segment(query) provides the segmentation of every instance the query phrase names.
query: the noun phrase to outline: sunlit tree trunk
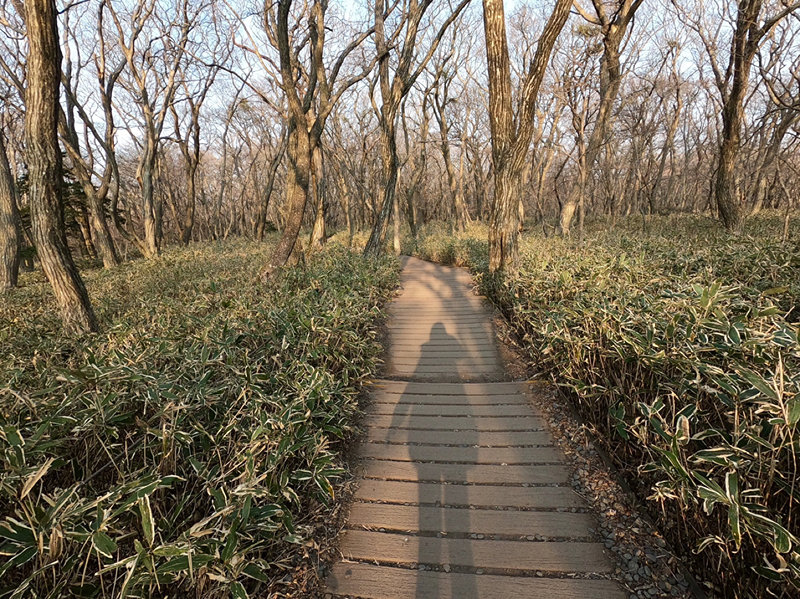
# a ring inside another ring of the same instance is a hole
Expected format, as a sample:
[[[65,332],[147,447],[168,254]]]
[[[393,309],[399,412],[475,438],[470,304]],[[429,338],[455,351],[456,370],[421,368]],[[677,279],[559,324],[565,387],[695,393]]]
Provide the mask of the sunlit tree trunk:
[[[517,268],[519,260],[517,239],[519,231],[519,205],[522,192],[524,167],[534,130],[535,103],[552,49],[569,16],[572,0],[558,0],[539,40],[536,52],[520,91],[519,113],[514,115],[509,55],[506,34],[503,0],[483,0],[489,87],[489,105],[495,184],[495,192],[490,213],[489,246],[490,272],[509,271]]]
[[[57,11],[54,0],[28,0],[26,4],[26,25],[29,48],[27,66],[27,79],[25,133],[29,179],[29,198],[32,228],[38,255],[45,273],[52,287],[61,312],[65,329],[75,334],[98,330],[98,324],[82,280],[75,266],[66,241],[62,200],[62,159],[58,141],[59,92],[61,76],[61,58],[57,28]]]
[[[0,293],[17,286],[20,262],[21,234],[17,198],[16,183],[10,168],[7,155],[2,131],[0,131]]]
[[[325,244],[327,239],[325,217],[325,196],[323,186],[323,154],[321,146],[317,145],[314,149],[312,155],[312,166],[310,192],[315,202],[315,221],[312,231],[310,247],[316,249],[321,249]]]

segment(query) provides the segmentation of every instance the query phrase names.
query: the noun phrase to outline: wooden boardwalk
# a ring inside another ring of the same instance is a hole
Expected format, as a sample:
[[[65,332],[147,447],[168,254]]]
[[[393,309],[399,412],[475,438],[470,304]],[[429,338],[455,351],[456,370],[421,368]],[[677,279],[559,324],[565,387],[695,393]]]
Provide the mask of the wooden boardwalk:
[[[586,504],[568,485],[568,472],[540,414],[529,404],[525,383],[506,382],[491,326],[491,314],[471,291],[471,279],[465,271],[438,266],[411,258],[404,263],[403,290],[390,309],[387,380],[376,381],[366,424],[368,431],[360,451],[359,484],[341,545],[344,561],[334,565],[326,583],[331,595],[375,599],[504,599],[514,597],[556,599],[625,599],[621,586],[601,576],[613,570],[612,562],[592,531],[593,517],[584,511]]]

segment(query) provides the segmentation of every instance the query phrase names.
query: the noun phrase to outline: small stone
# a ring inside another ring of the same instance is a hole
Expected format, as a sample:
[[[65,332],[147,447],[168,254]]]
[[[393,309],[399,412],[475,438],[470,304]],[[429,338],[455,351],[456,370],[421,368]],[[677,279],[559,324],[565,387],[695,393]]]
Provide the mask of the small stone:
[[[451,568],[449,564],[446,564],[443,566],[443,570],[447,573],[449,573],[451,570]]]
[[[476,572],[476,574],[483,574],[483,569],[477,569]]]

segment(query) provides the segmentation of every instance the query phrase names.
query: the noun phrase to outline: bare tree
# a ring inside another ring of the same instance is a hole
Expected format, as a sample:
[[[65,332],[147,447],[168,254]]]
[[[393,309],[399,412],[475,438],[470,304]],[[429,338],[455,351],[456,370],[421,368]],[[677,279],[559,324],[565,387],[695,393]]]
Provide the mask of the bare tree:
[[[287,100],[288,110],[286,199],[287,209],[286,220],[281,237],[267,263],[261,272],[261,277],[267,277],[285,264],[293,253],[304,215],[312,179],[313,157],[320,145],[326,120],[345,91],[364,78],[371,69],[371,65],[336,85],[345,60],[372,33],[371,29],[358,35],[342,49],[330,67],[326,65],[324,53],[325,49],[327,0],[315,0],[309,9],[307,34],[309,64],[307,69],[299,55],[303,47],[290,43],[290,16],[293,0],[285,0],[276,6],[268,2],[264,6],[265,28],[272,44],[278,49],[280,82]]]
[[[66,240],[62,199],[62,158],[58,142],[59,94],[61,78],[61,54],[58,35],[57,12],[54,0],[29,0],[25,5],[25,17],[29,49],[28,53],[25,132],[29,178],[29,197],[32,227],[38,255],[45,273],[53,289],[61,311],[65,328],[70,332],[81,333],[98,330],[98,325],[86,289],[71,256]]]
[[[490,217],[489,246],[490,272],[515,269],[519,261],[517,238],[519,230],[519,210],[524,168],[534,130],[535,107],[538,91],[554,45],[569,16],[572,0],[558,0],[542,32],[534,57],[529,66],[520,91],[517,112],[513,107],[510,61],[506,33],[505,17],[502,0],[483,0],[489,87],[489,112],[491,125],[495,188]]]
[[[384,0],[375,0],[374,19],[375,40],[381,101],[380,116],[383,201],[364,252],[367,256],[379,255],[386,226],[395,204],[395,197],[399,166],[396,135],[397,117],[402,100],[409,92],[435,53],[447,29],[458,17],[470,0],[462,0],[444,21],[422,58],[417,63],[417,52],[419,48],[420,26],[424,17],[434,0],[408,0],[402,4],[403,11],[394,32],[390,36],[386,30],[386,22],[397,3],[388,5]],[[390,71],[391,48],[399,43],[401,36],[403,40],[397,51],[398,56],[393,77]]]
[[[70,161],[71,171],[77,179],[86,198],[86,220],[88,225],[84,234],[86,243],[96,250],[106,268],[112,268],[120,263],[105,213],[105,204],[112,186],[114,166],[114,160],[109,151],[108,139],[113,141],[115,133],[113,117],[110,111],[104,111],[106,132],[104,136],[99,133],[94,117],[89,114],[90,110],[80,103],[78,99],[82,73],[93,62],[102,94],[112,95],[115,83],[125,64],[120,63],[103,86],[105,77],[103,57],[93,53],[92,59],[86,60],[81,55],[84,31],[72,22],[84,20],[89,11],[73,20],[69,9],[64,15],[64,67],[62,75],[62,82],[65,95],[65,106],[59,122],[59,131]],[[104,172],[99,176],[100,186],[96,188],[94,182],[96,161],[91,141],[100,145]],[[83,126],[84,140],[82,144],[77,125],[78,118]],[[102,23],[102,3],[98,13],[98,22]]]
[[[589,13],[576,1],[574,5],[583,18],[591,24],[600,28],[603,40],[603,53],[600,66],[599,104],[595,124],[586,146],[583,168],[561,210],[560,227],[563,234],[568,235],[576,208],[585,196],[589,174],[597,158],[607,134],[612,118],[612,109],[618,94],[623,75],[621,64],[622,43],[626,38],[629,27],[636,11],[640,7],[643,0],[616,0],[611,3],[611,9],[601,0],[593,0],[594,14]]]
[[[752,63],[764,39],[785,18],[800,8],[800,2],[783,2],[776,6],[765,7],[763,0],[743,0],[737,4],[735,19],[731,24],[730,51],[726,55],[720,51],[720,31],[725,21],[723,15],[716,15],[712,17],[716,25],[711,29],[706,21],[705,8],[702,3],[698,3],[694,14],[677,5],[681,17],[698,35],[708,57],[721,103],[722,130],[720,135],[718,161],[714,184],[714,200],[721,219],[727,230],[736,231],[741,229],[745,215],[736,169],[741,146],[741,133],[744,116],[744,107],[749,88]]]
[[[161,14],[156,0],[138,0],[130,14],[129,24],[111,3],[107,5],[117,33],[117,44],[124,57],[126,66],[125,76],[121,81],[139,109],[136,125],[129,125],[132,139],[137,140],[141,147],[136,176],[141,192],[141,206],[144,237],[139,237],[129,221],[127,229],[120,229],[121,234],[136,245],[147,258],[157,256],[160,251],[162,232],[162,207],[155,194],[155,172],[164,126],[180,84],[179,75],[181,63],[185,58],[190,36],[199,15],[206,8],[203,3],[193,4],[186,0],[179,0],[175,14]],[[162,31],[161,35],[151,37],[142,33],[149,27],[156,27]]]
[[[453,28],[449,53],[434,65],[432,92],[434,114],[438,125],[440,137],[440,148],[447,176],[452,204],[455,226],[458,231],[464,231],[471,220],[464,196],[463,189],[451,156],[451,150],[449,112],[448,107],[458,100],[450,95],[451,86],[455,80],[457,71],[463,58],[456,56],[455,38],[458,33],[458,28]],[[464,148],[462,143],[461,154],[463,164]],[[462,132],[466,131],[466,127],[462,125]],[[449,64],[454,60],[456,64]]]

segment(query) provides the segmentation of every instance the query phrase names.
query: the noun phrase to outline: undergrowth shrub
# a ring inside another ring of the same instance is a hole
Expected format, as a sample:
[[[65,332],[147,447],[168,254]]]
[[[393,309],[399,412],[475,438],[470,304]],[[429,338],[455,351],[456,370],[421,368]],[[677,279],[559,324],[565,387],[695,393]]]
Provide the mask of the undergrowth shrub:
[[[37,597],[222,596],[245,597],[282,573],[273,560],[291,543],[304,543],[308,532],[302,528],[302,514],[335,498],[333,483],[343,472],[336,444],[351,431],[359,385],[377,366],[376,317],[397,283],[396,260],[365,261],[341,247],[330,247],[301,267],[286,269],[265,285],[254,278],[272,248],[264,244],[235,242],[171,250],[159,259],[126,264],[110,272],[89,273],[88,287],[103,323],[103,332],[75,340],[62,335],[46,285],[33,276],[0,307],[0,452],[0,596]]]
[[[650,505],[673,544],[695,562],[695,571],[710,584],[714,597],[796,597],[800,591],[799,523],[800,379],[797,327],[800,292],[800,249],[795,241],[779,242],[780,219],[768,216],[749,222],[748,235],[731,237],[707,219],[687,216],[653,220],[643,233],[640,220],[622,221],[615,229],[590,231],[585,244],[528,234],[521,239],[522,266],[518,274],[506,278],[488,275],[485,228],[458,237],[435,233],[415,243],[420,256],[473,267],[484,293],[500,307],[518,334],[534,366],[571,390],[582,416],[596,427],[624,473]]]

